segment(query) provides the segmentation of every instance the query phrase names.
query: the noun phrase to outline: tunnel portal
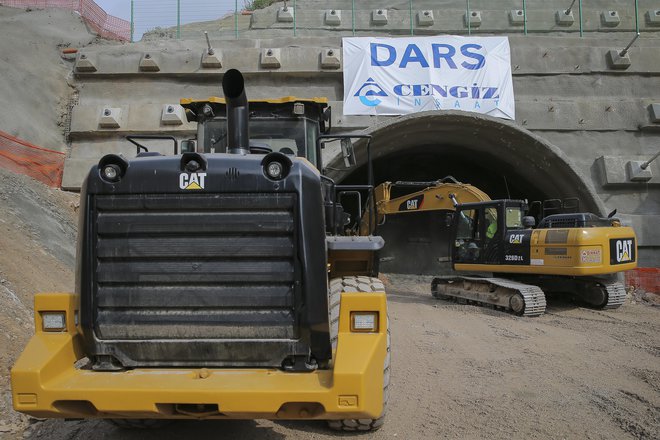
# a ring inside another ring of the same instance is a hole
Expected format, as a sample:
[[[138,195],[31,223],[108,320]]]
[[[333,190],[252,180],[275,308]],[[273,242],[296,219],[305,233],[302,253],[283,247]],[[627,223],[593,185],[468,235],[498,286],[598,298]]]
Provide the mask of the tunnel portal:
[[[561,150],[538,136],[509,121],[466,112],[451,111],[447,112],[427,112],[404,116],[372,127],[367,132],[373,136],[371,144],[375,185],[387,181],[432,181],[451,176],[463,183],[470,183],[485,192],[493,199],[505,198],[535,200],[579,198],[581,210],[603,215],[604,208],[587,179],[580,175]],[[386,244],[381,254],[381,271],[386,272],[425,274],[447,273],[450,269],[449,256],[450,233],[444,211],[389,215],[376,232],[385,238]],[[347,174],[333,176],[342,184],[358,184],[366,182],[366,147],[358,144],[356,154],[359,166]],[[339,157],[330,164],[332,169],[341,167]],[[403,194],[394,192],[392,198]]]

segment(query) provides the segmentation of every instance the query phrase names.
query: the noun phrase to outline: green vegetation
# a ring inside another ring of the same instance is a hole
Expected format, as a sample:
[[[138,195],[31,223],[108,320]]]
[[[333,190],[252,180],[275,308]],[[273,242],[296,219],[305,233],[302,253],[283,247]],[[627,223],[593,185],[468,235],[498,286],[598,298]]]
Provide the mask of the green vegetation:
[[[244,3],[244,8],[247,10],[253,11],[258,9],[262,9],[276,2],[276,0],[246,0]]]

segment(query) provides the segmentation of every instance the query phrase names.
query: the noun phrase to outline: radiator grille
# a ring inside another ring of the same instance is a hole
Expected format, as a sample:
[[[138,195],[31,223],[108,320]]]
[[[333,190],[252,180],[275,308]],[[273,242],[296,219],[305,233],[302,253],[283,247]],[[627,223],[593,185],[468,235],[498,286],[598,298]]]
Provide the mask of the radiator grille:
[[[93,280],[96,333],[99,340],[192,339],[293,339],[298,337],[295,309],[297,294],[294,287],[298,285],[296,271],[296,194],[246,194],[170,194],[104,195],[93,197],[94,256],[96,263]]]

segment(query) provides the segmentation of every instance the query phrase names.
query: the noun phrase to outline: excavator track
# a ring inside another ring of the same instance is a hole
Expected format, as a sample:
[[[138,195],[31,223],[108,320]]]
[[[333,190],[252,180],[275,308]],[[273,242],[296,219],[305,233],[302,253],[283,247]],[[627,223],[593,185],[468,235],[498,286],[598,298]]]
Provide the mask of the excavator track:
[[[545,311],[546,305],[545,293],[537,286],[499,278],[490,278],[457,276],[435,277],[432,282],[432,295],[439,299],[451,299],[493,306],[497,308],[501,308],[522,316],[531,317],[542,315]]]
[[[607,293],[607,301],[603,308],[604,309],[615,309],[621,306],[624,302],[626,297],[626,292],[625,287],[622,283],[614,282],[616,283],[605,284],[604,287]]]

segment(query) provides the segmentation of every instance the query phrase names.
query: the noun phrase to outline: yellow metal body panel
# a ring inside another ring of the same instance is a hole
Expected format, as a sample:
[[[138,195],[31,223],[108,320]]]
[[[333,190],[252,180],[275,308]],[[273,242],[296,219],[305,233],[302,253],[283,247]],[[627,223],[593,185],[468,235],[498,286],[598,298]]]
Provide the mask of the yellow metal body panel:
[[[74,323],[77,298],[72,294],[38,294],[35,298],[35,316],[36,332],[12,369],[11,378],[14,410],[38,417],[75,418],[261,418],[316,419],[378,418],[382,412],[383,367],[387,350],[387,317],[386,298],[384,293],[342,293],[338,342],[332,368],[308,373],[286,372],[275,369],[201,369],[166,368],[137,369],[118,372],[100,372],[77,368],[73,365],[83,357],[82,338]],[[350,313],[356,311],[374,311],[379,313],[379,333],[350,333]],[[66,311],[67,331],[55,333],[42,331],[40,314],[45,311]],[[176,405],[217,405],[219,412],[189,415],[175,411]]]
[[[614,265],[610,264],[611,259],[610,250],[610,239],[634,238],[635,242],[634,255],[637,255],[636,242],[636,235],[631,227],[608,227],[549,229],[543,229],[533,230],[531,238],[530,257],[531,265],[454,264],[454,268],[458,271],[475,271],[573,276],[589,276],[609,274],[633,269],[637,267],[636,261]]]
[[[293,96],[286,96],[281,98],[249,100],[250,103],[260,103],[281,104],[299,102],[308,102],[323,105],[327,105],[329,100],[325,97],[301,98]],[[180,98],[180,105],[185,106],[194,103],[207,103],[226,104],[226,100],[224,98],[216,97],[210,97],[205,99]]]

